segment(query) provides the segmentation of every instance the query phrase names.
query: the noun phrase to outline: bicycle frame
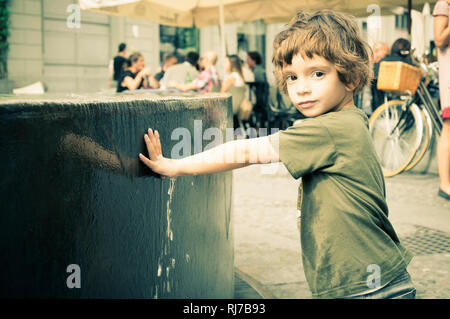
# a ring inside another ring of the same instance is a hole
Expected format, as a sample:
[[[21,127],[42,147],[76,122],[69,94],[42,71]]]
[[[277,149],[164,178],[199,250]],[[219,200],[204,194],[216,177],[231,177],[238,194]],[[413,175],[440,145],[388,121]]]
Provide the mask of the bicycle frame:
[[[398,128],[401,132],[402,132],[410,127],[409,125],[413,122],[410,122],[415,120],[409,116],[410,112],[406,112],[409,108],[413,102],[413,100],[409,99],[405,104],[405,108],[401,114],[400,118],[398,119],[397,123],[392,129],[390,133],[391,136]],[[386,111],[387,113],[387,108]]]
[[[415,103],[420,109],[422,104],[424,108],[425,108],[432,121],[433,127],[437,132],[439,136],[442,129],[443,123],[442,119],[439,113],[439,109],[434,102],[423,80],[419,82],[419,86],[414,96],[409,96],[405,102],[405,110],[407,110],[411,104]],[[407,116],[407,112],[403,112],[397,123],[393,129],[392,128],[391,134],[398,128],[405,128],[405,117]]]
[[[430,116],[431,119],[434,127],[440,136],[442,128],[443,124],[443,121],[439,113],[439,110],[432,99],[430,94],[428,90],[424,84],[422,80],[419,84],[419,87],[416,93],[419,97]]]

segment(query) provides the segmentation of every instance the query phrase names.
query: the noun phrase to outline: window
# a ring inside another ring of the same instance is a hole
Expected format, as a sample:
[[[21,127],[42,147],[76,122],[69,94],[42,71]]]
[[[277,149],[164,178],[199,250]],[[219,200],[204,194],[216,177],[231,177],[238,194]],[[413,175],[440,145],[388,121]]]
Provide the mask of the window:
[[[244,52],[257,51],[261,56],[262,60],[261,64],[264,68],[266,57],[265,59],[266,51],[266,25],[263,20],[255,20],[257,21],[239,23],[238,26],[237,36],[238,42],[238,53]]]
[[[407,30],[408,28],[408,15],[409,14],[405,13],[401,15],[395,15],[395,25],[396,29]]]
[[[176,27],[170,26],[160,25],[160,60],[162,63],[164,54],[169,53],[175,53],[179,59],[180,63],[182,61],[188,52],[192,51],[199,52],[199,31],[196,27],[188,28]]]

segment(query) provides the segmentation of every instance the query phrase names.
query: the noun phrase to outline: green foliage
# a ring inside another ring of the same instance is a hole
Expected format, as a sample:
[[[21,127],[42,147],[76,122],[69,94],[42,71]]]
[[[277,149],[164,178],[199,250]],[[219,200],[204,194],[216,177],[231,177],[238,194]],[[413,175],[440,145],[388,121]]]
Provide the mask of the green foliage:
[[[10,0],[0,0],[0,79],[7,77],[7,57],[9,45],[8,44],[9,28],[10,22],[9,18],[10,14],[9,9]]]

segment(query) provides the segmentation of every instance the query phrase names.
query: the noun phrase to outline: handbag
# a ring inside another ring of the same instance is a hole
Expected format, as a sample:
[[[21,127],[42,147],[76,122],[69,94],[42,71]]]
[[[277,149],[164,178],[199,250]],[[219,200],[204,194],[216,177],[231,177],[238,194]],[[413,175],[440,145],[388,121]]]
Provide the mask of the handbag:
[[[240,105],[239,115],[239,119],[242,120],[248,120],[253,108],[253,106],[249,99],[245,97],[244,97]]]

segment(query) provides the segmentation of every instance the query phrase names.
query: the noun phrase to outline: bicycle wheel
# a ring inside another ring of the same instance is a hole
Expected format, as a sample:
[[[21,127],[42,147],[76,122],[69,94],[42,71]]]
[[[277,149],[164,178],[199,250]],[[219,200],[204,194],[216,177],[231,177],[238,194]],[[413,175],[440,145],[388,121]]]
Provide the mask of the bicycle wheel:
[[[433,132],[432,121],[426,109],[422,108],[420,113],[424,123],[423,128],[423,137],[420,144],[418,149],[410,164],[405,168],[405,172],[411,169],[417,165],[418,164],[425,154],[427,150],[430,143],[431,137]]]
[[[423,121],[418,107],[414,104],[408,107],[404,101],[398,100],[393,100],[378,107],[369,119],[370,131],[374,143],[375,149],[381,163],[384,176],[388,177],[396,175],[403,171],[409,164],[412,160],[421,142],[423,134]]]

